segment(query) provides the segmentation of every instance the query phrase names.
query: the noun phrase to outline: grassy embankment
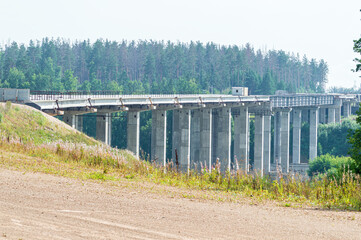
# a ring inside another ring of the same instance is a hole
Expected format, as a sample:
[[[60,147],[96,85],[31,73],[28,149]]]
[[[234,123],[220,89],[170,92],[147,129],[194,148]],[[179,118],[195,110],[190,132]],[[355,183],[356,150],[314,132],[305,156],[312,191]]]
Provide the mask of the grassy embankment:
[[[221,201],[243,201],[247,199],[256,202],[267,200],[275,201],[281,205],[294,207],[307,206],[342,209],[361,210],[361,192],[360,177],[345,173],[343,177],[338,181],[325,178],[301,181],[298,177],[289,177],[274,181],[267,177],[247,175],[240,170],[223,175],[219,173],[217,165],[211,173],[204,171],[200,174],[193,173],[187,174],[178,173],[170,164],[166,169],[158,167],[154,164],[136,159],[129,151],[113,149],[100,143],[89,137],[72,129],[63,123],[38,111],[28,107],[7,103],[0,106],[0,167],[28,171],[34,171],[82,179],[93,179],[110,182],[134,183],[137,185],[143,183],[155,183],[159,186],[172,186],[178,188],[167,188],[167,192],[174,190],[174,194],[183,197],[205,199],[213,199]]]

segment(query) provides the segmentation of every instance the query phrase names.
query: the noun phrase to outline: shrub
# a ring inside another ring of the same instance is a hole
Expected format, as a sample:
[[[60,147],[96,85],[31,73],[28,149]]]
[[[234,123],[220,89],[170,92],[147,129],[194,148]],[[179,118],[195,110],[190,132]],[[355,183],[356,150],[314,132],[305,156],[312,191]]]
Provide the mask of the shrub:
[[[308,171],[308,175],[312,177],[316,175],[317,175],[323,174],[330,178],[334,178],[339,179],[345,171],[346,172],[350,172],[348,171],[354,172],[354,161],[352,158],[348,157],[339,157],[326,154],[327,155],[322,155],[317,157],[317,158],[310,162],[310,166]]]

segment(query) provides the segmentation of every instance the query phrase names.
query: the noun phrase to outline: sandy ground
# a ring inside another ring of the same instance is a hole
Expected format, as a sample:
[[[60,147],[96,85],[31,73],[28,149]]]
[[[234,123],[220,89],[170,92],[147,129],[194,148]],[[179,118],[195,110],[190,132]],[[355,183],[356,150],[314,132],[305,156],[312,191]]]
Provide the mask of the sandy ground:
[[[140,192],[136,190],[108,184],[77,180],[36,173],[23,173],[15,171],[0,169],[0,239],[153,239],[361,239],[361,214],[354,212],[344,212],[278,207],[269,204],[254,206],[247,204],[223,203],[174,198],[147,192]]]

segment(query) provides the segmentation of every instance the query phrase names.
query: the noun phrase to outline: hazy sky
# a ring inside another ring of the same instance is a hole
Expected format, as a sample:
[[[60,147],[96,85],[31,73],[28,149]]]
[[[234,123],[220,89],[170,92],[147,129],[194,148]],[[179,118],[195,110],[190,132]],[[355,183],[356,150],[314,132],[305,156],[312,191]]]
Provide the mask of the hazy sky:
[[[356,55],[352,52],[353,40],[361,37],[361,0],[300,0],[296,1],[288,0],[177,0],[64,0],[0,0],[0,46],[15,41],[27,44],[31,38],[40,40],[44,37],[64,38],[72,41],[88,39],[94,41],[99,38],[119,41],[124,40],[167,40],[184,42],[195,41],[207,42],[212,41],[219,44],[232,45],[243,45],[249,42],[256,49],[268,50],[273,49],[289,52],[299,53],[301,57],[305,54],[309,58],[324,59],[329,65],[329,81],[328,86],[336,86],[351,87],[355,84],[359,86],[361,82],[360,74],[352,73],[355,64],[352,60]]]

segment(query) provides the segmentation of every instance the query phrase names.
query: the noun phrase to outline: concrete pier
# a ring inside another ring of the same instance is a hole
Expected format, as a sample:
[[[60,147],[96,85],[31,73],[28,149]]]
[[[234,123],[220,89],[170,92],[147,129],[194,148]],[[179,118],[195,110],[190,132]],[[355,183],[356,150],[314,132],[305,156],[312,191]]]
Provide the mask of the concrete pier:
[[[319,114],[320,120],[319,118],[319,123],[324,124],[328,123],[326,121],[326,108],[320,108],[319,110]]]
[[[300,164],[301,162],[300,154],[301,150],[301,131],[302,123],[301,125],[302,120],[301,118],[302,110],[298,109],[293,109],[292,114],[293,112],[293,145],[292,162],[296,164]]]
[[[63,121],[67,124],[73,128],[76,128],[76,115],[70,114],[69,114],[66,112],[65,112],[63,117]]]
[[[221,108],[217,108],[213,109],[213,136],[212,142],[213,162],[215,164],[217,157],[221,163],[221,170],[224,171],[230,169],[231,157],[231,109],[228,107]]]
[[[249,120],[248,107],[239,107],[237,110],[237,115],[236,113],[233,117],[234,121],[234,154],[237,159],[239,166],[242,170],[247,170],[248,172],[248,157],[249,135]]]
[[[264,174],[268,174],[270,172],[271,158],[271,116],[269,113],[268,115],[264,115],[264,147],[263,166],[263,172]]]
[[[191,110],[187,109],[183,109],[179,110],[173,110],[173,142],[172,155],[173,163],[176,164],[176,157],[175,150],[177,150],[177,154],[179,166],[179,170],[184,171],[189,171],[190,165],[190,141],[191,119]]]
[[[280,157],[281,155],[281,162],[282,172],[286,174],[289,170],[289,152],[290,124],[290,110],[292,109],[282,109],[281,114],[281,152]]]
[[[309,122],[309,110],[308,109],[304,109],[303,111],[302,109],[302,115],[301,113],[302,117],[302,122]]]
[[[335,115],[336,109],[331,107],[329,108],[328,109],[328,123],[335,123]]]
[[[83,132],[83,115],[76,115],[75,118],[75,127],[78,131]]]
[[[195,109],[191,111],[191,141],[190,148],[191,153],[190,156],[190,160],[191,168],[197,167],[195,168],[200,169],[200,140],[201,142],[200,135],[200,131],[201,113],[201,109]]]
[[[255,128],[254,133],[254,164],[253,168],[254,172],[258,173],[262,175],[263,175],[264,167],[264,116],[261,114],[256,113],[255,116],[254,124]]]
[[[158,110],[153,110],[152,113],[152,125],[151,146],[151,159],[155,161],[158,165],[163,166],[167,165],[166,164],[166,143],[167,137],[166,139],[167,127],[167,118],[166,111]]]
[[[348,118],[350,115],[350,103],[348,102],[344,102],[343,105],[343,116],[344,118]]]
[[[281,149],[281,112],[277,111],[274,115],[274,162],[280,166],[281,162],[281,155],[280,157]]]
[[[97,113],[96,122],[96,139],[106,144],[111,145],[111,113],[107,113],[99,112]]]
[[[208,170],[210,170],[212,165],[212,110],[213,109],[210,108],[206,109],[201,109],[200,118],[200,141],[199,146],[200,144],[199,155],[199,159],[206,168],[207,165]]]
[[[127,149],[131,151],[138,157],[139,157],[139,146],[140,122],[140,112],[130,111],[128,112],[127,121]]]
[[[317,140],[318,122],[318,108],[313,108],[311,109],[310,110],[310,127],[309,132],[310,130],[309,137],[310,137],[309,142],[309,159],[310,161],[316,158],[317,156]]]

